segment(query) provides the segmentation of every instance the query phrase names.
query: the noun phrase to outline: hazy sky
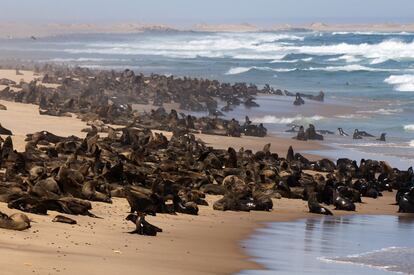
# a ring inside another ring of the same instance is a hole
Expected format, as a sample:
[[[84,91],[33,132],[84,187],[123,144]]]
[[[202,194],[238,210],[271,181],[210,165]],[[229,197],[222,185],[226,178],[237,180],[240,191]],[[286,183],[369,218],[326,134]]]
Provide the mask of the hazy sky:
[[[298,23],[321,22],[333,23],[354,22],[361,23],[384,22],[395,22],[399,23],[414,22],[414,0],[146,0],[14,0],[0,0],[1,8],[1,14],[0,21],[68,22],[76,23],[83,22],[128,22],[132,21],[152,23],[162,23],[184,25],[199,23],[240,23],[244,22],[265,25],[277,23]]]

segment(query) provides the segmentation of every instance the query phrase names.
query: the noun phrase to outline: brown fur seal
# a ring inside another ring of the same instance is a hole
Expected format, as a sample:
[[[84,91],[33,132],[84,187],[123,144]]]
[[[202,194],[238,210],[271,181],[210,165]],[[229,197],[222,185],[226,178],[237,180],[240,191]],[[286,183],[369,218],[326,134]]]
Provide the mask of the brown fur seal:
[[[20,213],[16,213],[9,216],[1,212],[0,213],[0,228],[22,231],[31,227],[30,223],[30,219],[24,214]]]
[[[309,196],[308,201],[309,212],[318,214],[329,215],[333,215],[331,211],[328,209],[320,205],[317,200],[316,195],[315,193],[311,193]]]
[[[142,213],[138,215],[134,213],[135,214],[129,214],[126,218],[126,220],[128,220],[132,222],[136,225],[136,229],[134,231],[128,232],[132,234],[136,233],[140,235],[155,236],[156,236],[158,232],[162,232],[162,229],[155,226],[151,224],[145,220],[145,214],[142,214]]]
[[[66,217],[62,215],[58,215],[51,221],[53,222],[57,222],[71,224],[77,224],[77,221],[68,217]]]
[[[1,124],[0,122],[0,134],[3,135],[13,135],[11,131],[8,129],[4,128]]]

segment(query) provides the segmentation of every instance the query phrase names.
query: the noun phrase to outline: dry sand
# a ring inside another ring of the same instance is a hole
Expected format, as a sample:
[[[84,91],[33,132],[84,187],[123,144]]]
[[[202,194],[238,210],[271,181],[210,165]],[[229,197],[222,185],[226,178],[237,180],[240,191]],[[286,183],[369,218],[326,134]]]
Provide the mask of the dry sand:
[[[78,225],[69,225],[50,222],[57,213],[51,212],[46,216],[28,214],[34,221],[31,229],[21,232],[0,229],[1,274],[163,274],[228,274],[237,272],[243,269],[256,269],[261,267],[250,261],[238,242],[248,237],[254,229],[266,222],[275,221],[283,221],[316,216],[308,213],[306,201],[282,199],[274,201],[274,210],[270,212],[256,212],[246,213],[213,211],[211,205],[218,197],[208,196],[209,207],[201,206],[198,216],[180,215],[164,215],[160,214],[155,217],[148,217],[149,221],[162,228],[164,232],[153,238],[125,233],[134,229],[133,224],[124,220],[129,209],[125,199],[115,199],[113,204],[93,203],[93,213],[104,219],[97,219],[86,217],[72,217],[78,221]],[[0,113],[0,122],[15,133],[13,139],[18,149],[23,151],[24,145],[23,141],[25,134],[43,130],[47,130],[59,135],[82,135],[81,129],[85,127],[84,123],[75,118],[64,118],[38,115],[37,106],[0,101],[9,109]],[[213,146],[224,148],[229,146],[249,148],[259,150],[266,143],[271,142],[273,151],[285,154],[289,143],[297,149],[306,150],[321,146],[316,143],[294,141],[275,137],[257,138],[237,138],[197,135]],[[384,197],[378,200],[364,199],[367,203],[356,206],[359,214],[395,214],[398,208],[392,204],[394,195],[387,192]],[[0,202],[0,211],[11,214],[19,211],[6,208],[6,204]],[[337,215],[350,214],[339,211],[333,211]]]

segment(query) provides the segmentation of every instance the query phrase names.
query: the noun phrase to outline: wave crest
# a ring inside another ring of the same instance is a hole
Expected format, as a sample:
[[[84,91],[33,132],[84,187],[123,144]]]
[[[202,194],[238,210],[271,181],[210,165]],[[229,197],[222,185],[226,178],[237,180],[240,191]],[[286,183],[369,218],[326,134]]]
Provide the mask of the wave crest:
[[[259,67],[261,66],[253,66],[249,67],[234,67],[228,70],[225,74],[228,75],[235,75],[244,73],[248,72],[252,70],[264,71],[275,72],[288,72],[296,70],[296,68],[291,69],[281,68]]]
[[[408,124],[410,125],[405,125],[404,128],[404,130],[409,131],[414,131],[414,124]]]
[[[278,117],[271,115],[266,115],[266,116],[258,118],[253,118],[252,121],[256,123],[278,124],[287,124],[296,122],[297,123],[303,123],[317,121],[324,119],[324,117],[322,116],[317,115],[310,117],[305,117],[301,115],[298,115],[294,117]]]
[[[414,91],[414,75],[411,75],[406,74],[402,75],[392,75],[384,80],[384,82],[394,86],[394,89],[398,91],[409,92],[410,92]]]
[[[403,109],[400,108],[396,109],[387,109],[382,108],[375,110],[359,111],[356,113],[371,114],[375,114],[388,115],[392,115],[394,114],[403,112]]]

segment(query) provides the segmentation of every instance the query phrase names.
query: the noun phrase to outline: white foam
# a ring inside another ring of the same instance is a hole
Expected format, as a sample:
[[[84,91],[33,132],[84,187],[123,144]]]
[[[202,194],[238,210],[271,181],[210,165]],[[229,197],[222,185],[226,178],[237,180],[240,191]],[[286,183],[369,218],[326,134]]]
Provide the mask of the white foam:
[[[258,59],[281,60],[277,56],[291,54],[328,55],[342,55],[341,59],[351,63],[357,62],[362,58],[370,59],[374,63],[383,62],[390,59],[398,61],[407,59],[414,60],[414,42],[406,42],[393,39],[374,44],[364,43],[356,44],[341,43],[328,45],[299,45],[294,42],[299,41],[303,41],[305,37],[294,34],[284,33],[217,33],[207,35],[193,36],[186,34],[171,35],[148,37],[139,37],[133,40],[120,43],[112,42],[89,43],[76,48],[68,48],[63,51],[76,54],[85,53],[108,54],[137,55],[159,55],[177,58],[194,58],[199,56],[215,58],[222,57],[257,60]]]
[[[297,122],[307,122],[318,121],[324,119],[324,118],[325,117],[316,115],[311,117],[305,117],[301,115],[298,115],[294,117],[278,117],[270,115],[266,115],[266,116],[258,118],[253,118],[252,121],[256,123],[280,124],[287,124]]]
[[[330,61],[340,61],[342,60],[347,62],[348,63],[355,63],[361,61],[361,59],[356,57],[357,56],[351,55],[346,54],[341,56],[340,56],[336,58],[331,58],[327,60]]]
[[[392,115],[394,114],[403,112],[403,109],[400,108],[396,109],[387,109],[381,108],[376,110],[358,111],[357,113],[375,114],[388,115]]]
[[[66,52],[78,54],[83,53],[113,54],[136,55],[159,55],[180,58],[194,58],[198,56],[209,57],[228,57],[248,59],[275,59],[279,55],[275,53],[275,49],[279,49],[283,48],[283,43],[278,41],[288,40],[293,41],[300,41],[305,38],[294,34],[272,33],[218,33],[216,34],[197,36],[180,35],[172,36],[158,36],[147,38],[142,38],[122,43],[104,42],[88,44],[81,48],[64,49]]]
[[[408,124],[410,125],[405,125],[404,128],[404,130],[409,131],[414,131],[414,124]]]
[[[410,60],[414,59],[414,42],[410,42],[408,43],[392,39],[375,44],[361,43],[363,44],[353,44],[343,43],[330,45],[314,46],[304,46],[288,47],[288,50],[306,54],[323,55],[335,55],[339,54],[353,56],[361,56],[366,58],[376,60],[374,59],[389,60],[389,59],[400,60],[408,59]]]
[[[307,62],[309,62],[313,60],[313,58],[311,57],[307,57],[309,58],[297,59],[288,60],[282,59],[275,59],[270,62],[271,63],[296,63],[300,61]],[[284,54],[283,57],[285,56]]]
[[[229,69],[230,70],[226,72],[226,75],[234,75],[244,73],[249,71],[253,68],[255,67],[237,67],[233,68]]]
[[[407,143],[393,143],[383,142],[377,141],[379,142],[369,142],[361,143],[357,142],[348,144],[343,143],[338,145],[342,146],[351,147],[362,147],[389,148],[397,148],[401,149],[405,148],[412,147],[411,144]]]
[[[311,67],[307,69],[303,69],[305,70],[316,71],[324,71],[333,72],[344,71],[348,72],[357,71],[362,71],[381,72],[398,71],[400,70],[373,68],[364,66],[356,64],[350,64],[352,65],[338,66],[316,67]]]
[[[357,31],[353,32],[333,32],[332,35],[345,35],[349,34],[360,35],[382,35],[386,36],[393,35],[414,35],[414,33],[404,32],[374,32],[364,31],[366,32],[360,31]]]
[[[384,82],[394,86],[394,89],[398,91],[410,92],[414,91],[414,75],[405,74],[403,75],[392,75],[384,80]]]
[[[311,57],[309,57],[307,58],[300,59],[305,62],[309,62],[313,60],[313,58]]]
[[[248,72],[252,70],[266,71],[275,72],[288,72],[296,70],[296,68],[291,69],[283,68],[274,68],[266,67],[253,66],[249,67],[234,67],[230,69],[224,74],[229,75],[235,75],[244,73]]]
[[[318,257],[317,260],[327,263],[345,264],[349,264],[368,267],[376,269],[390,271],[400,274],[404,274],[404,272],[394,270],[399,266],[393,265],[386,265],[384,264],[380,265],[375,263],[371,264],[371,263],[358,262],[357,259],[362,258],[380,253],[388,252],[392,253],[401,251],[408,248],[404,247],[397,247],[391,246],[393,247],[389,247],[368,252],[349,255],[344,257]]]
[[[368,117],[360,114],[346,114],[342,115],[337,115],[334,117],[346,119],[352,119],[357,118],[359,119],[366,118]]]

